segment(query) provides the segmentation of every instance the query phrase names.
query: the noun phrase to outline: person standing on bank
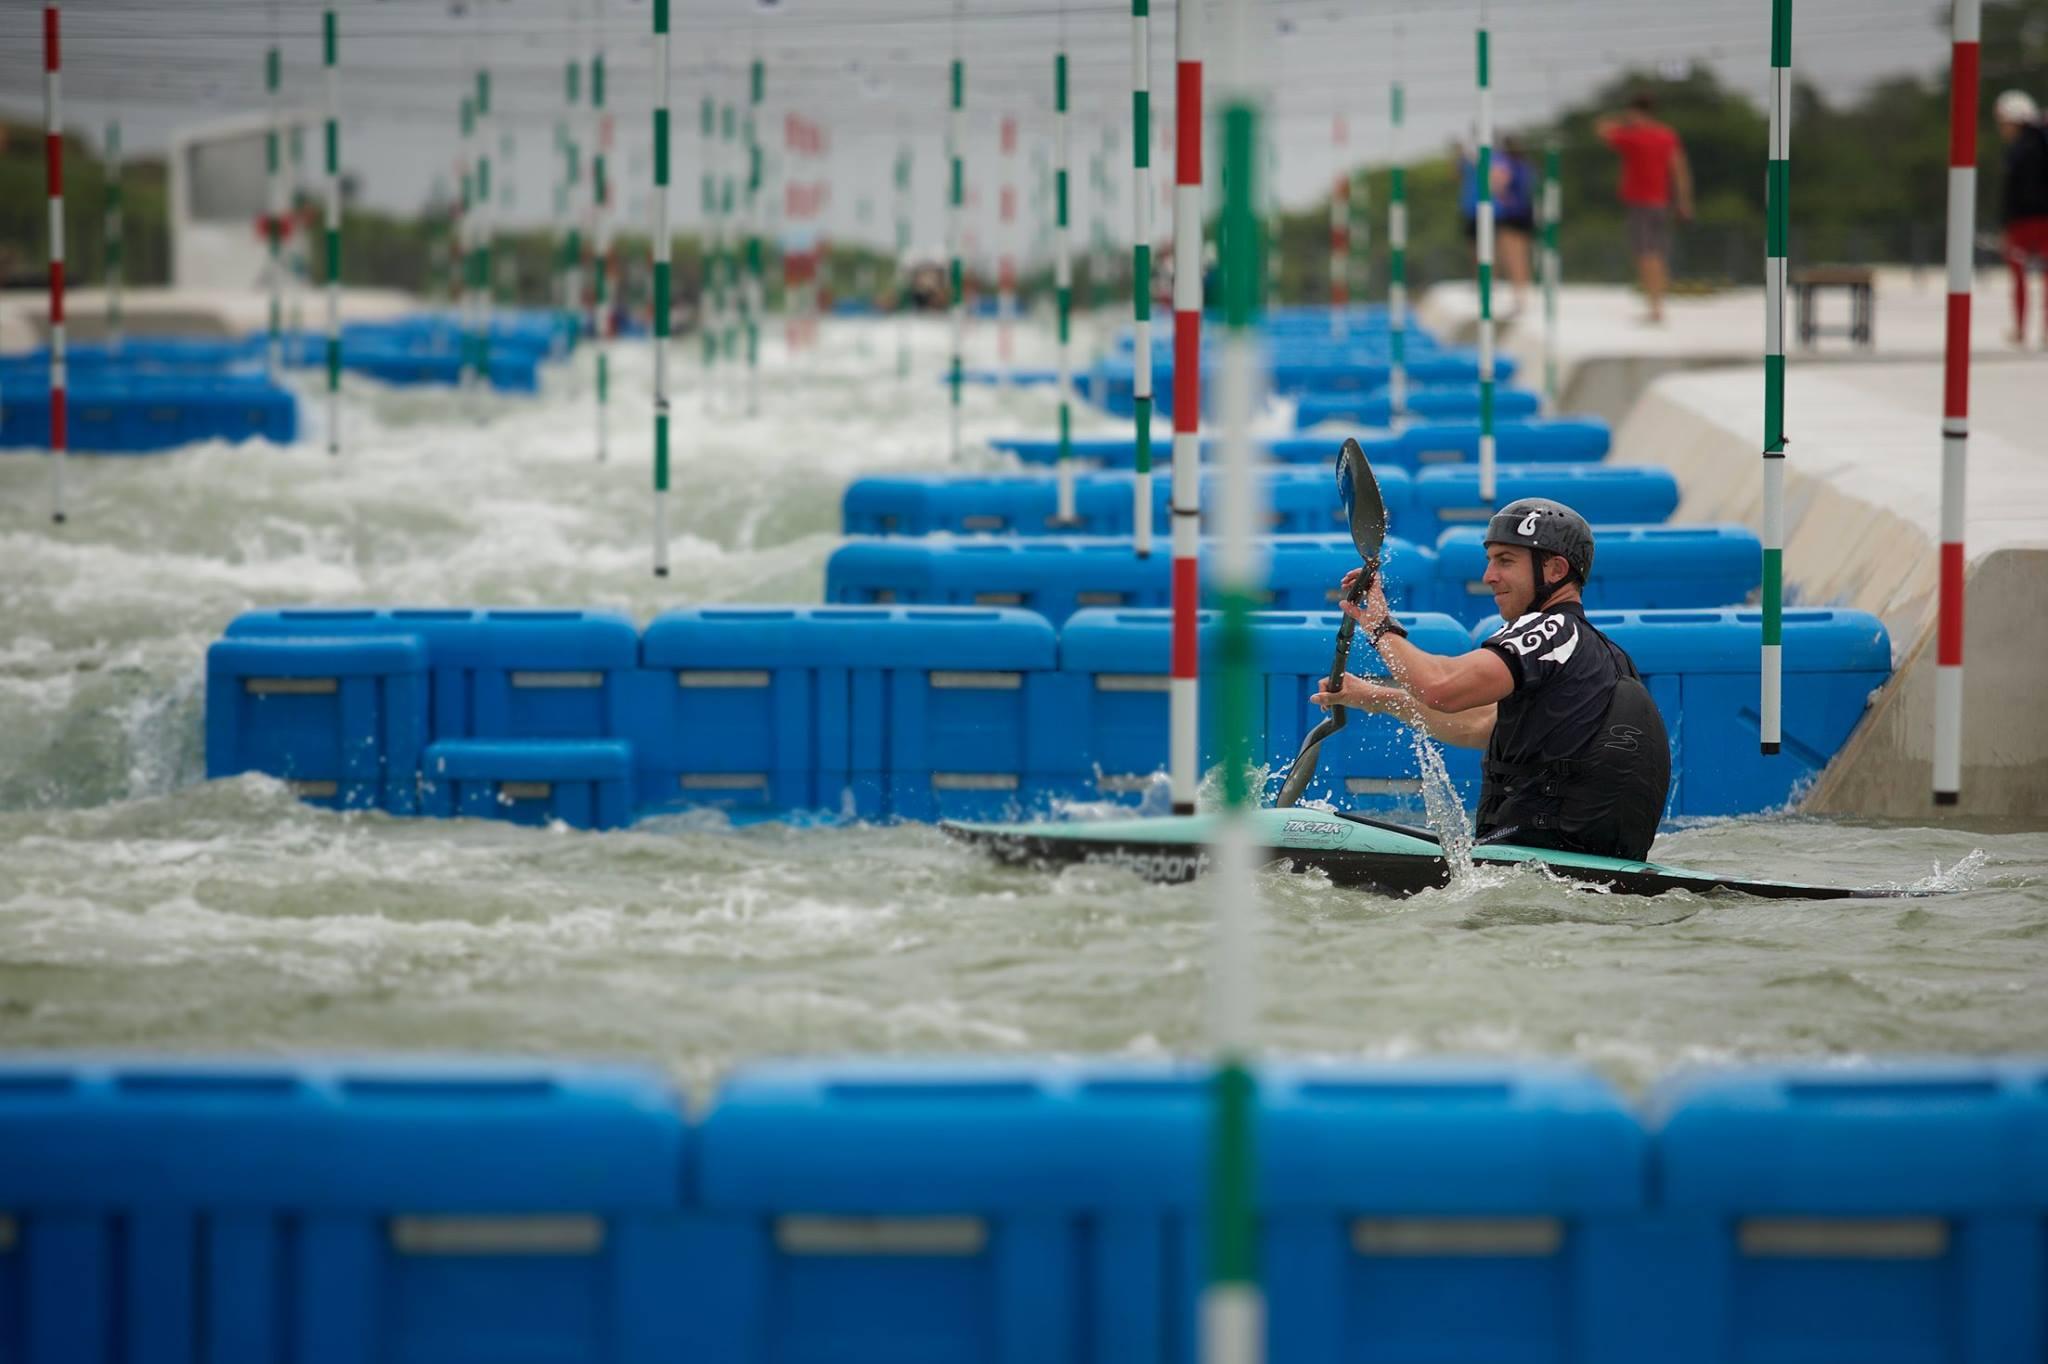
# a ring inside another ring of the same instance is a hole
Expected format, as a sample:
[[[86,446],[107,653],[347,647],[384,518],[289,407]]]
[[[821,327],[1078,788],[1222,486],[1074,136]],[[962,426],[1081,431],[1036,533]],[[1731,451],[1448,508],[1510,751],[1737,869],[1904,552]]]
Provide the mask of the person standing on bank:
[[[2043,319],[2048,322],[2048,127],[2044,127],[2035,101],[2022,90],[2008,90],[1997,96],[1994,119],[2005,148],[2004,181],[2001,190],[2002,249],[2012,275],[2014,323],[2007,340],[2018,347],[2025,344],[2028,265],[2039,267],[2044,273]],[[2044,345],[2048,345],[2048,332],[2044,332]]]
[[[1640,283],[1648,301],[1648,323],[1662,324],[1664,296],[1668,290],[1673,211],[1682,222],[1693,217],[1693,179],[1677,132],[1652,116],[1653,102],[1648,93],[1637,93],[1621,116],[1605,116],[1595,121],[1594,132],[1618,153],[1621,163],[1619,196],[1625,211],[1631,252],[1636,259]]]
[[[1669,741],[1660,715],[1628,654],[1587,621],[1580,596],[1593,564],[1593,532],[1580,514],[1557,502],[1530,497],[1504,506],[1488,524],[1486,582],[1505,624],[1478,649],[1453,657],[1435,655],[1410,644],[1376,581],[1361,605],[1345,607],[1381,654],[1398,686],[1347,674],[1337,694],[1318,689],[1312,701],[1397,716],[1447,744],[1485,750],[1476,832],[1480,841],[1645,860],[1666,807],[1670,775]],[[1342,585],[1348,593],[1360,569]]]

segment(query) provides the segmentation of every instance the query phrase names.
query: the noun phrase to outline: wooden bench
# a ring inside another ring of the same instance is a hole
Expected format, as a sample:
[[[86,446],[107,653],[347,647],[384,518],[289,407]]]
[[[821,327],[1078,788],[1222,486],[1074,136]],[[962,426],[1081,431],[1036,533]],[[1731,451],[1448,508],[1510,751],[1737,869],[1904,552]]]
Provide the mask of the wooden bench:
[[[1868,349],[1873,346],[1874,300],[1874,276],[1871,268],[1858,266],[1817,266],[1795,271],[1790,280],[1796,296],[1798,338],[1802,347],[1812,349],[1821,335],[1846,335],[1858,347]],[[1824,289],[1844,289],[1850,294],[1851,318],[1847,327],[1822,328],[1818,320],[1817,294]]]

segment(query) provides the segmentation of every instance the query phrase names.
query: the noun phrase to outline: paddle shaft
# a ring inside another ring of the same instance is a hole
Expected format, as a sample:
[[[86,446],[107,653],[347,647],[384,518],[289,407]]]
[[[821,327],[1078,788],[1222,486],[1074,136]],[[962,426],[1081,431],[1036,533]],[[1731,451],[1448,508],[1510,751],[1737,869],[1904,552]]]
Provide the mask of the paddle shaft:
[[[1329,714],[1306,737],[1284,781],[1275,806],[1285,808],[1294,806],[1316,769],[1316,760],[1322,742],[1345,727],[1348,718],[1345,706],[1333,704]],[[1338,630],[1332,668],[1324,690],[1333,694],[1340,693],[1346,673],[1350,649],[1356,626],[1355,617],[1346,612]],[[1355,606],[1362,602],[1376,579],[1379,563],[1376,557],[1367,559],[1364,570],[1344,598],[1346,604]]]

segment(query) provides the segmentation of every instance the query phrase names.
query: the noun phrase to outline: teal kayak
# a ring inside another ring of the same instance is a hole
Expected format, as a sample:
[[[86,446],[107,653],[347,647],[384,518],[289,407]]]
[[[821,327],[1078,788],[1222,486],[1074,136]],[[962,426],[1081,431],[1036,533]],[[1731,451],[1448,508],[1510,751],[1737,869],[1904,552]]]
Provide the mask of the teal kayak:
[[[1402,897],[1449,883],[1451,871],[1437,837],[1428,831],[1352,815],[1297,807],[1248,812],[1265,864],[1325,873],[1334,884]],[[1152,882],[1184,882],[1208,871],[1218,815],[1181,816],[1021,824],[943,822],[941,830],[1004,861],[1046,867],[1082,864],[1122,867]],[[1753,880],[1728,874],[1569,852],[1484,843],[1471,849],[1473,863],[1489,865],[1536,863],[1570,880],[1626,894],[1655,895],[1668,891],[1721,892],[1784,899],[1892,898],[1911,892]]]

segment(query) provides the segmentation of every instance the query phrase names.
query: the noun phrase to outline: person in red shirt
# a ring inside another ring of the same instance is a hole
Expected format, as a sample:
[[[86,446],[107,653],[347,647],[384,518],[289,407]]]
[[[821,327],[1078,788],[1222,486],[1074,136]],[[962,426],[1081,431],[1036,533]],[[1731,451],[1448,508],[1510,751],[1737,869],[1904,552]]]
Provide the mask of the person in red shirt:
[[[1652,117],[1653,102],[1647,93],[1637,93],[1621,117],[1603,117],[1595,122],[1595,133],[1619,154],[1621,165],[1619,196],[1626,211],[1631,252],[1636,258],[1641,286],[1649,302],[1648,320],[1654,324],[1662,322],[1664,296],[1668,286],[1672,212],[1682,220],[1690,220],[1693,210],[1693,185],[1689,166],[1676,131]]]

